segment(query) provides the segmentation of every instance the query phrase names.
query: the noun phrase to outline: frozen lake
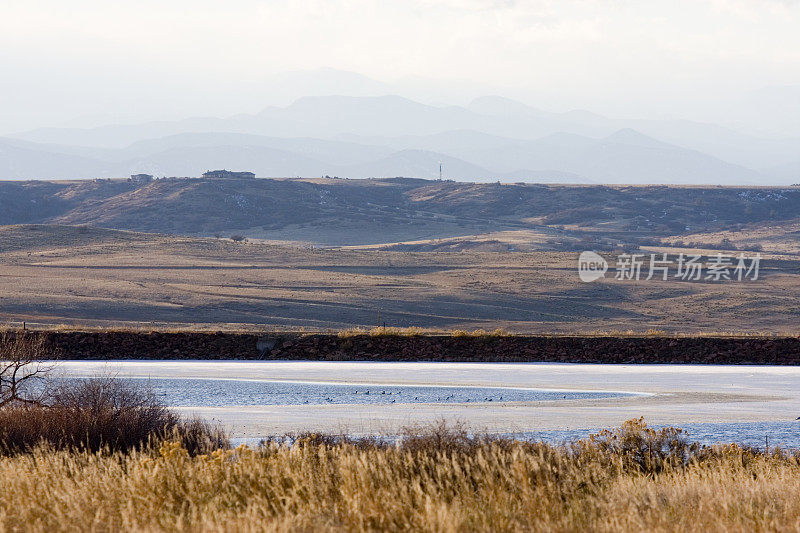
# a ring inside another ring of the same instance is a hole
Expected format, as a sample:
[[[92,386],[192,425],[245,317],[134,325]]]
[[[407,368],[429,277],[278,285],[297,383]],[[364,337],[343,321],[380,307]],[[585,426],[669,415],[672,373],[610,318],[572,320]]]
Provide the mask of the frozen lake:
[[[63,361],[57,367],[65,377],[115,376],[148,381],[167,403],[184,413],[201,416],[219,422],[236,438],[250,439],[296,431],[321,431],[357,434],[391,434],[403,426],[445,419],[465,421],[471,428],[553,441],[582,436],[600,428],[618,426],[623,420],[643,416],[650,425],[671,425],[686,428],[692,436],[704,442],[733,441],[754,445],[765,443],[800,446],[800,367],[665,365],[617,365],[486,363],[412,363],[255,361],[111,361],[107,362]]]
[[[224,407],[262,405],[310,405],[349,404],[362,405],[432,403],[530,402],[619,397],[627,393],[544,390],[524,388],[442,386],[428,385],[347,384],[331,383],[234,379],[158,378],[128,377],[128,381],[147,385],[168,405],[176,407]]]

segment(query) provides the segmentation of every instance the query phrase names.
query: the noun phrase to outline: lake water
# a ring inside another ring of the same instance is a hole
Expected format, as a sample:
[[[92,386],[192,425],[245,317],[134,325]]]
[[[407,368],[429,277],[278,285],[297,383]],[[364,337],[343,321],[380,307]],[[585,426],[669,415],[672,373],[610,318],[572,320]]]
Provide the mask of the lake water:
[[[188,416],[200,416],[221,424],[238,441],[256,442],[265,436],[307,431],[357,435],[396,435],[403,426],[434,423],[443,419],[463,422],[477,431],[513,435],[519,438],[556,442],[585,437],[599,429],[617,427],[627,419],[642,417],[653,427],[670,426],[686,429],[691,439],[706,443],[733,442],[751,446],[780,445],[800,449],[800,367],[681,365],[609,365],[522,363],[404,363],[284,361],[62,361],[57,369],[65,379],[111,375],[151,386],[163,401]]]
[[[731,423],[706,423],[684,424],[680,426],[689,441],[707,445],[734,443],[763,450],[768,446],[771,450],[777,448],[788,450],[800,450],[800,421],[782,421],[780,422]],[[547,430],[512,433],[495,433],[499,436],[558,445],[581,439],[585,439],[605,428],[601,427],[592,427],[573,430]],[[257,446],[264,437],[250,437],[248,438],[233,438],[232,442],[235,446],[242,444]],[[395,437],[389,436],[385,439],[391,442]],[[665,427],[656,424],[655,428]]]
[[[255,405],[303,405],[336,404],[374,405],[381,404],[515,402],[549,401],[608,398],[628,395],[628,393],[544,390],[520,388],[437,386],[404,386],[380,384],[347,384],[256,380],[169,378],[126,378],[131,382],[149,387],[169,406],[221,407]]]
[[[690,441],[708,445],[719,444],[736,443],[740,445],[763,449],[768,445],[772,450],[776,447],[787,449],[800,449],[800,421],[794,420],[785,421],[736,423],[688,423],[680,424],[680,428],[684,431]],[[520,439],[549,442],[555,444],[586,438],[604,428],[597,427],[577,430],[551,430],[516,433],[507,435]],[[658,424],[653,427],[664,427]]]

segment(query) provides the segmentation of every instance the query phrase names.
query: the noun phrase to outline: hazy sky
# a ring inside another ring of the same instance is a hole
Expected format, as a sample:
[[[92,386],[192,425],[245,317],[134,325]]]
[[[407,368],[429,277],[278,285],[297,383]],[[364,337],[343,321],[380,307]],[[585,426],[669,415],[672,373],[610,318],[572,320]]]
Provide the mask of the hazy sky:
[[[307,0],[300,2],[241,0],[186,0],[122,2],[91,0],[0,0],[0,133],[54,124],[103,122],[115,118],[130,120],[251,112],[308,93],[405,91],[420,99],[461,103],[478,94],[503,94],[552,111],[582,108],[615,115],[713,117],[752,90],[764,87],[800,84],[800,0],[569,0],[547,1],[483,0]],[[349,78],[329,83],[330,72],[288,77],[282,73],[324,68],[360,73],[385,85]]]

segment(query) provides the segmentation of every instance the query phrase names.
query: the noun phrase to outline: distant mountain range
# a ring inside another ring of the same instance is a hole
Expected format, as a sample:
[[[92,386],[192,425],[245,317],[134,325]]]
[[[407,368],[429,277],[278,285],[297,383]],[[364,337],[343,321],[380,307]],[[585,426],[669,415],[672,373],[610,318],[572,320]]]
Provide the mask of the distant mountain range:
[[[255,115],[240,115],[228,118],[202,118],[131,125],[114,125],[87,129],[53,128],[39,129],[0,140],[0,179],[42,179],[120,177],[141,171],[162,176],[195,176],[211,168],[249,169],[261,177],[309,177],[326,175],[355,178],[400,176],[430,178],[438,177],[440,161],[446,178],[474,181],[533,181],[581,183],[784,184],[800,181],[797,171],[800,139],[770,139],[747,136],[720,126],[682,121],[636,121],[611,119],[583,111],[553,114],[501,97],[481,97],[467,106],[433,107],[397,96],[371,97],[303,97],[287,107],[270,107]]]

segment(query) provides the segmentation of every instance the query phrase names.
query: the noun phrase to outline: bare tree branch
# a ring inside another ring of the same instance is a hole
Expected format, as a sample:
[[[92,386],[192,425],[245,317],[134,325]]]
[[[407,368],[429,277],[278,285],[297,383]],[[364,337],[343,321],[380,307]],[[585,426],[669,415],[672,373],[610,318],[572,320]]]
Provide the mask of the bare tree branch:
[[[52,364],[43,362],[49,355],[43,335],[32,332],[13,332],[5,331],[0,336],[0,407],[12,404],[40,404],[44,390],[45,379],[52,369]]]

